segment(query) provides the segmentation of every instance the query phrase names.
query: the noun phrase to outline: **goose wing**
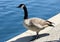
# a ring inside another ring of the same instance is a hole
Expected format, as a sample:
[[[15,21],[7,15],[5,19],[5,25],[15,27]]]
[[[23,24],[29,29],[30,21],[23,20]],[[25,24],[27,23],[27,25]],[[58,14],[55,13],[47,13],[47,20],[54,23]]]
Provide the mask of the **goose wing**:
[[[31,19],[31,21],[30,21],[32,25],[34,25],[36,27],[40,28],[44,28],[48,26],[45,20],[41,19]]]

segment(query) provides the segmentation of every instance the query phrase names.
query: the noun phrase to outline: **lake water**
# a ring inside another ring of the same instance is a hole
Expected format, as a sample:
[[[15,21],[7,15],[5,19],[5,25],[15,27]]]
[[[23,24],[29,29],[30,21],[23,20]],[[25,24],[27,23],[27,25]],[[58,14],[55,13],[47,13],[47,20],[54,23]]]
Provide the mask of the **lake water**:
[[[37,17],[45,19],[48,19],[53,16],[60,12],[60,0],[0,0],[0,42],[3,42],[17,35],[22,33],[28,29],[25,29],[22,23],[23,23],[23,16],[24,14],[22,9],[17,8],[18,5],[22,3],[24,3],[27,7],[29,15],[29,19],[31,17]]]

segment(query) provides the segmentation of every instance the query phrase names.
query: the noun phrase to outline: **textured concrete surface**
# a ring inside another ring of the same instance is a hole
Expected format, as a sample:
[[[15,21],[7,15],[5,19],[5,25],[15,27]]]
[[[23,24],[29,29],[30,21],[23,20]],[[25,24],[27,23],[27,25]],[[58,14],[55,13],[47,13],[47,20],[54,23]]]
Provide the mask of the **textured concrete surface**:
[[[55,27],[54,28],[52,27],[48,27],[40,32],[39,34],[39,38],[37,39],[33,39],[33,37],[37,35],[35,35],[36,33],[35,32],[28,30],[20,35],[18,35],[15,37],[14,37],[7,41],[5,42],[60,42],[60,13],[58,14],[57,15],[52,17],[53,18],[51,18],[47,20],[51,21],[55,23]]]

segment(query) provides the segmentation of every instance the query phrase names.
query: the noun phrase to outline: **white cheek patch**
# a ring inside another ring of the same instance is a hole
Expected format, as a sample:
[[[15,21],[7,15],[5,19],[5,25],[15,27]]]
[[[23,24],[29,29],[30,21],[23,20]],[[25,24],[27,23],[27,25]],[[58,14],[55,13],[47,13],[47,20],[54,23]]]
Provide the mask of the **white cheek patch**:
[[[23,5],[20,7],[23,8],[25,6]]]

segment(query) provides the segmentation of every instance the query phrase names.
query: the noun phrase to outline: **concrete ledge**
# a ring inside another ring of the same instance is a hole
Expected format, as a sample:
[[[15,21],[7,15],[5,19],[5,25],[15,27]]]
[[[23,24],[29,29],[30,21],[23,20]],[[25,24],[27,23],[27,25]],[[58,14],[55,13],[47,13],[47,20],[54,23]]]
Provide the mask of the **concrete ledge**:
[[[60,16],[60,13],[58,14],[57,15],[52,17],[53,18],[47,19],[50,21],[55,23],[55,27],[54,28],[50,27],[48,27],[40,32],[40,37],[38,39],[31,41],[34,42],[56,42],[54,41],[59,42],[60,42],[60,38],[59,40],[60,36],[60,18],[59,20]],[[28,30],[27,31],[21,34],[16,36],[17,37],[14,37],[11,39],[5,42],[32,42],[30,41],[33,37],[34,35],[35,37],[35,32]]]

